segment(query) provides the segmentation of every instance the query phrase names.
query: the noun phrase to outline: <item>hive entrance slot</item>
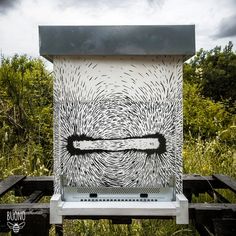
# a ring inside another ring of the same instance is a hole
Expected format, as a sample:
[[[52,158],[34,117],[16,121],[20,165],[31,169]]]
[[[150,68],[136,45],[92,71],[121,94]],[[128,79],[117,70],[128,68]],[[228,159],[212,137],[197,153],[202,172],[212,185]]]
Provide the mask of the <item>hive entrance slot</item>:
[[[90,193],[89,196],[91,198],[97,198],[97,193]]]

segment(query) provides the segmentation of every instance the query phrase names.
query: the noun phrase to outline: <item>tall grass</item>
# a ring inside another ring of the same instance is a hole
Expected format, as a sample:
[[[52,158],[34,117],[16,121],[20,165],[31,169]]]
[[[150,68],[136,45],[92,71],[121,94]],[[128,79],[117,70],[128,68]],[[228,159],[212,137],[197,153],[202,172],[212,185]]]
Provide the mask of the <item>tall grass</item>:
[[[200,138],[186,140],[184,144],[183,157],[184,168],[184,173],[189,173],[193,174],[195,173],[203,175],[222,174],[231,176],[235,178],[236,176],[236,153],[235,148],[228,144],[224,142],[220,141],[219,136],[214,139],[203,140],[199,137]]]
[[[160,220],[155,219],[151,220],[133,220],[131,225],[118,225],[114,224],[109,220],[83,220],[65,221],[64,228],[64,234],[68,236],[80,235],[83,236],[142,236],[152,236],[156,235],[161,236],[172,236],[176,235],[181,236],[191,236],[198,235],[195,229],[191,224],[186,226],[176,225],[174,220]],[[54,230],[52,230],[50,235],[54,235]]]
[[[52,77],[48,76],[43,67],[42,62],[38,61],[32,61],[28,58],[15,56],[12,60],[5,60],[0,72],[0,99],[0,179],[17,174],[38,176],[41,175],[51,175],[52,157]],[[183,153],[183,171],[187,174],[211,175],[217,173],[225,174],[236,178],[236,134],[235,117],[231,111],[235,109],[225,109],[224,103],[217,103],[208,98],[203,97],[199,85],[195,85],[192,83],[184,83],[184,127],[185,137]],[[64,229],[64,235],[71,236],[69,235],[124,236],[128,235],[147,236],[162,236],[198,235],[191,223],[185,226],[176,225],[174,220],[133,220],[132,225],[113,225],[111,221],[105,220],[94,221],[90,220],[65,220]],[[0,200],[0,202],[18,202],[22,199],[10,193]],[[204,194],[198,198],[193,198],[194,201],[213,201],[209,197]],[[235,197],[226,191],[220,191],[231,200],[235,202]],[[54,228],[52,228],[51,235],[55,234]],[[9,121],[9,117],[13,119],[13,124]],[[9,96],[11,99],[1,99]],[[37,86],[34,84],[37,80]],[[18,90],[24,87],[24,90]],[[35,94],[39,96],[31,96]]]
[[[215,138],[210,138],[206,140],[202,140],[200,136],[198,138],[190,137],[185,140],[183,152],[184,173],[193,173],[203,175],[211,175],[219,172],[236,178],[236,158],[235,145],[227,140],[232,140],[231,136],[234,132],[235,128],[234,127],[229,130],[222,132]],[[191,223],[186,226],[176,225],[175,220],[133,220],[132,225],[114,225],[108,220],[66,220],[64,224],[64,235],[104,236],[127,236],[131,235],[144,236],[186,235],[198,235],[198,234]],[[42,159],[42,154],[38,146],[35,150],[35,145],[26,144],[24,147],[15,145],[12,150],[8,150],[8,154],[1,155],[0,160],[0,174],[2,179],[10,175],[17,174],[40,175],[46,175],[50,174],[49,170],[44,165]],[[2,201],[7,202],[19,202],[20,200],[9,193]],[[204,194],[200,199],[202,201],[211,201],[211,199]],[[235,201],[235,199],[232,195],[223,191],[223,194]],[[52,227],[50,235],[54,235],[54,230]],[[195,201],[199,201],[200,200],[194,197]]]

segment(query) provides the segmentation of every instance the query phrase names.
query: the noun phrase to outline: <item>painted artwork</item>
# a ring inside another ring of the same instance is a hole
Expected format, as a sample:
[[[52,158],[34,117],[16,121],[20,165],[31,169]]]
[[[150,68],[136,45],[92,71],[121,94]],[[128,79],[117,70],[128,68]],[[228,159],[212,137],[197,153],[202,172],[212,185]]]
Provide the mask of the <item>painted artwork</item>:
[[[63,56],[54,57],[54,70],[55,74],[54,85],[54,158],[55,192],[60,192],[60,175],[65,176],[67,186],[88,187],[109,187],[120,188],[124,187],[139,188],[154,188],[168,185],[170,178],[175,178],[177,194],[183,191],[181,178],[182,170],[182,69],[183,58],[175,56],[139,56],[135,57],[127,56],[79,56],[75,57]]]

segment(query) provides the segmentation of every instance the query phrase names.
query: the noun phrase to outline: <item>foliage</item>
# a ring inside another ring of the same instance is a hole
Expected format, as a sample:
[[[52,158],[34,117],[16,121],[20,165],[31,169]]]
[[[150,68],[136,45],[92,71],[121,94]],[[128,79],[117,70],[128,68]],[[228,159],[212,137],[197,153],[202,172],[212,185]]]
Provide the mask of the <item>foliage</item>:
[[[200,50],[192,61],[184,66],[184,148],[183,152],[184,164],[184,173],[196,173],[202,175],[210,175],[214,173],[221,173],[236,177],[236,135],[236,119],[234,115],[236,64],[236,55],[232,50],[232,46],[230,42],[222,51],[219,46],[209,51]],[[40,59],[32,59],[26,56],[15,55],[12,59],[3,58],[0,72],[0,178],[15,174],[38,175],[50,175],[52,158],[52,77],[46,70],[43,63]],[[69,221],[65,223],[64,231],[66,235],[162,235],[198,235],[191,225],[185,226],[177,226],[174,221],[148,220],[134,220],[130,226],[122,225],[114,225],[105,219],[100,221]],[[11,202],[17,201],[14,197],[8,196]]]
[[[184,134],[186,139],[188,136],[206,138],[213,137],[217,136],[217,132],[227,127],[231,119],[231,115],[226,111],[224,105],[219,102],[213,102],[210,98],[205,98],[201,95],[200,90],[198,85],[193,83],[185,82],[184,85],[184,96],[183,104],[184,124]]]
[[[217,173],[228,175],[236,178],[236,152],[235,147],[236,141],[234,145],[230,145],[227,143],[222,142],[222,141],[218,135],[217,138],[205,140],[202,140],[201,137],[194,139],[189,139],[185,141],[184,146],[183,156],[184,168],[184,173],[190,173],[194,174],[195,173],[203,175],[211,175]],[[234,136],[234,142],[236,139]],[[234,128],[234,133],[236,130]]]
[[[48,173],[48,168],[50,168],[52,159],[52,78],[45,69],[43,62],[39,59],[32,59],[25,56],[20,56],[16,55],[11,59],[3,58],[0,70],[0,143],[1,147],[0,152],[0,164],[1,175],[18,174],[42,174]]]
[[[198,235],[195,229],[190,225],[176,225],[175,220],[133,220],[131,225],[114,225],[111,221],[105,220],[98,220],[100,221],[92,220],[86,220],[80,221],[76,220],[72,221],[71,220],[66,222],[64,229],[67,236],[77,235],[92,236],[100,236],[98,235],[107,236],[155,236],[155,235],[162,236],[170,235],[171,236],[191,236]],[[54,233],[52,231],[52,236]]]
[[[185,65],[185,72],[184,79],[189,82],[198,84],[201,88],[201,92],[204,96],[209,98],[215,101],[223,101],[232,112],[235,112],[236,100],[236,54],[233,50],[233,46],[232,42],[229,42],[222,51],[221,47],[217,46],[213,49],[209,51],[206,51],[202,49],[198,52],[194,58],[190,63]]]

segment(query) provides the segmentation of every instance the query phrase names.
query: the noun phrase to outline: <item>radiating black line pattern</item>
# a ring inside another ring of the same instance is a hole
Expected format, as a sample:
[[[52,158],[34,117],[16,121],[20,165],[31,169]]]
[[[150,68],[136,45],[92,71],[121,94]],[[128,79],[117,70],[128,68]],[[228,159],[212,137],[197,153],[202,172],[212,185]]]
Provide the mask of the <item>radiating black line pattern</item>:
[[[54,57],[54,69],[55,73],[54,88],[54,158],[55,192],[60,192],[60,174],[66,176],[67,184],[80,187],[140,187],[153,188],[167,185],[170,178],[175,175],[177,192],[182,192],[182,133],[182,58],[174,56],[128,57],[120,57],[99,56],[95,57]]]

